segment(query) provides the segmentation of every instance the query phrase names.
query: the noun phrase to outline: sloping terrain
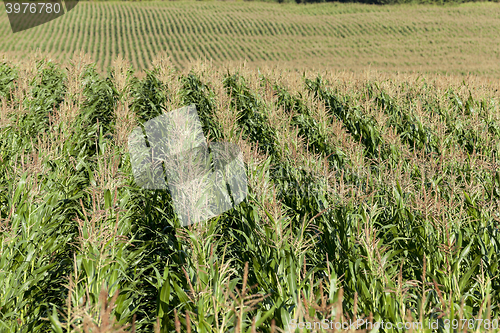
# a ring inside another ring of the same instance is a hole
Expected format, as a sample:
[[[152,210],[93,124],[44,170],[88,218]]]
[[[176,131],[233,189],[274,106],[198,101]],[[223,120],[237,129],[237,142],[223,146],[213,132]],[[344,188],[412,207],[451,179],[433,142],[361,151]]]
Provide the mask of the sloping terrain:
[[[15,34],[11,32],[6,13],[0,12],[0,50],[13,56],[27,58],[38,49],[45,55],[50,54],[55,61],[64,62],[81,50],[92,56],[99,69],[105,71],[111,64],[112,59],[120,55],[128,59],[137,70],[151,68],[152,60],[161,55],[169,56],[176,68],[186,68],[191,61],[202,59],[212,60],[216,64],[245,61],[255,66],[278,65],[296,69],[305,68],[321,70],[363,70],[368,67],[384,71],[418,71],[459,74],[473,73],[499,78],[500,73],[500,6],[496,3],[474,3],[441,6],[431,5],[408,5],[386,6],[330,3],[301,5],[254,2],[183,2],[174,1],[162,2],[113,2],[80,2],[74,10],[52,22]]]

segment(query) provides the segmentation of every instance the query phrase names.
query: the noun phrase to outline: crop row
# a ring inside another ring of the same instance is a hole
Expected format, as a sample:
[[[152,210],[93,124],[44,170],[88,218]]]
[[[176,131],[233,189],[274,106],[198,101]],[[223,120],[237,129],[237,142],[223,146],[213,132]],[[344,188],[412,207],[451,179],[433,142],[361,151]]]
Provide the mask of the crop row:
[[[495,53],[475,39],[480,30],[485,38],[496,39],[493,13],[497,10],[489,5],[459,8],[458,12],[479,17],[473,26],[467,24],[449,8],[408,7],[392,12],[392,7],[382,10],[359,5],[313,5],[307,8],[288,5],[253,3],[234,4],[220,3],[207,6],[198,3],[188,10],[185,4],[175,3],[153,3],[149,2],[117,4],[110,2],[92,3],[82,2],[75,10],[51,22],[14,35],[9,33],[7,15],[0,18],[1,48],[4,52],[25,55],[38,49],[42,52],[52,54],[57,60],[66,61],[80,51],[90,54],[97,63],[100,70],[106,70],[111,64],[112,58],[120,55],[130,60],[136,69],[150,69],[153,60],[164,53],[170,56],[174,64],[181,69],[191,61],[207,58],[219,63],[228,61],[273,62],[285,61],[318,66],[330,65],[336,68],[345,68],[359,64],[380,64],[403,63],[402,58],[406,59],[403,68],[422,66],[434,70],[445,61],[461,62],[460,71],[479,70],[499,71],[496,65],[488,66]],[[466,49],[459,53],[450,54],[448,50],[462,47],[451,42],[456,33],[464,39],[472,39],[472,46],[483,53],[474,55]],[[485,57],[484,66],[477,68],[469,64],[472,58]],[[457,65],[448,64],[441,68],[457,71]],[[416,17],[408,23],[407,17]]]

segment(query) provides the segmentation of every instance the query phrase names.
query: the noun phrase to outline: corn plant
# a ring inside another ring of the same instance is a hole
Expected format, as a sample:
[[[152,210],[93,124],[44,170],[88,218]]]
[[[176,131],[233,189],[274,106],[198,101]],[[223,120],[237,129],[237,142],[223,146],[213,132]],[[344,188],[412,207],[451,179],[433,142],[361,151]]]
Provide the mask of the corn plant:
[[[125,332],[129,331],[180,332],[253,332],[302,331],[292,324],[329,319],[338,322],[360,319],[391,322],[422,322],[424,332],[435,321],[444,333],[447,321],[491,320],[499,316],[500,178],[497,160],[498,94],[474,91],[475,86],[436,87],[408,76],[393,80],[363,78],[349,86],[350,76],[331,77],[276,73],[259,73],[246,69],[219,73],[219,69],[209,68],[201,75],[194,69],[183,74],[159,67],[148,72],[143,79],[133,78],[131,71],[111,71],[111,76],[99,75],[93,65],[64,71],[52,62],[41,61],[29,68],[0,66],[0,87],[10,95],[2,95],[2,112],[8,119],[0,129],[0,332]],[[134,126],[169,111],[169,104],[196,104],[206,137],[224,140],[225,126],[231,127],[232,138],[242,147],[248,184],[248,197],[236,207],[207,220],[183,228],[169,190],[145,190],[134,180],[129,152],[121,140],[113,140],[119,129],[122,140]],[[485,331],[467,326],[466,330]]]

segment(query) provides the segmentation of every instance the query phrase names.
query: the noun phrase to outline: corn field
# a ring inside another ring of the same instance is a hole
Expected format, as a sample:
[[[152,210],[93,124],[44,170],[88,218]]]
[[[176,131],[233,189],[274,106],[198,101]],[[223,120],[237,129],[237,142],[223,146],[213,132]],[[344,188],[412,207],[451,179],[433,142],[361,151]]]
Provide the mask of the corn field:
[[[100,75],[88,56],[79,55],[66,68],[44,58],[21,64],[6,57],[0,66],[0,332],[292,332],[291,323],[331,320],[339,323],[364,319],[376,322],[421,322],[426,333],[431,322],[437,322],[441,333],[452,320],[480,323],[450,331],[497,331],[499,315],[500,191],[500,96],[498,83],[471,76],[465,78],[437,75],[409,75],[291,72],[272,69],[253,70],[243,66],[219,67],[197,62],[180,72],[164,58],[155,59],[153,69],[138,79],[132,65],[119,57],[112,62],[110,73]],[[246,201],[221,215],[185,228],[180,225],[168,191],[142,189],[134,182],[126,138],[137,125],[170,110],[195,103],[207,139],[235,143],[243,151],[249,191]],[[331,332],[332,328],[317,328],[315,332]]]

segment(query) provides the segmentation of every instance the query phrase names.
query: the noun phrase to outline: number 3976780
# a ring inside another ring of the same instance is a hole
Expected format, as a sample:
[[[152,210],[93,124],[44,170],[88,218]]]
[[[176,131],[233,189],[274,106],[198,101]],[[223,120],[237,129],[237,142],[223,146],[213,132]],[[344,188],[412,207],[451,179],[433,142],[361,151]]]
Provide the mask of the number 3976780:
[[[61,7],[59,3],[42,3],[38,2],[36,3],[32,2],[28,3],[15,3],[5,2],[7,15],[12,13],[16,14],[20,13],[25,14],[51,14],[55,13],[57,14],[61,12]]]

